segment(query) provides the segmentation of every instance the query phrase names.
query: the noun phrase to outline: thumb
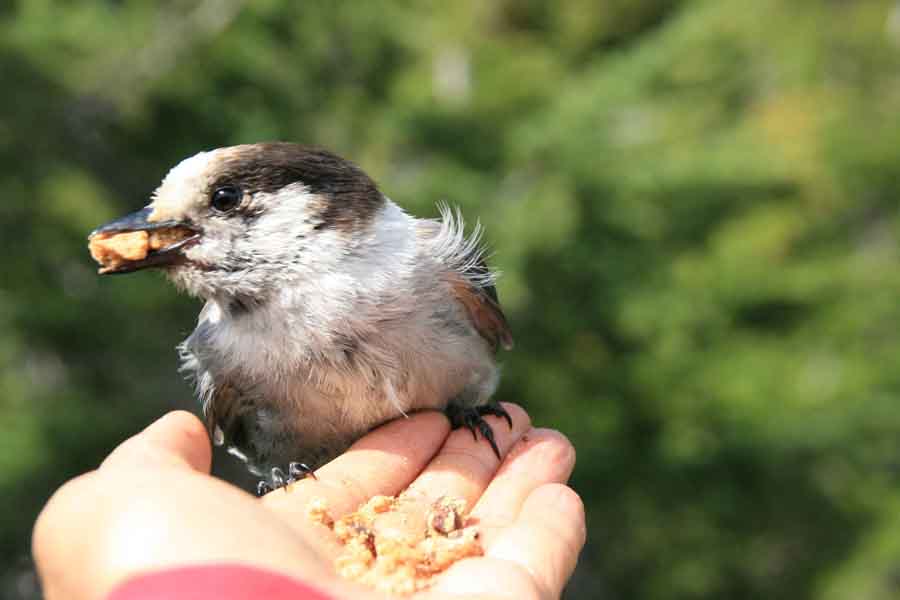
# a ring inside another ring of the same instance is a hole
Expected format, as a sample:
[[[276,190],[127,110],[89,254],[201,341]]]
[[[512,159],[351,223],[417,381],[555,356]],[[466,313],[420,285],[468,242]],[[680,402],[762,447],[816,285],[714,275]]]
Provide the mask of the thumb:
[[[115,468],[173,467],[189,469],[209,474],[211,463],[211,446],[205,427],[197,417],[186,411],[174,411],[165,415],[150,425],[146,429],[121,443],[103,462],[100,467],[100,471]]]

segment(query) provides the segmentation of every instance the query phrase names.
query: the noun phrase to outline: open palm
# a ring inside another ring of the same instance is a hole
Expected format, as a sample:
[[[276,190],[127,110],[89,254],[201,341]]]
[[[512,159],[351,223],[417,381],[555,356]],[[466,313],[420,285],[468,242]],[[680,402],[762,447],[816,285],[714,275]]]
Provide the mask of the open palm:
[[[478,524],[485,556],[455,563],[422,598],[438,598],[462,593],[496,598],[541,599],[558,597],[573,568],[584,541],[584,515],[579,497],[565,484],[575,463],[575,452],[569,442],[556,431],[532,428],[527,414],[519,406],[506,404],[513,421],[512,429],[501,419],[488,416],[504,459],[500,464],[487,443],[474,440],[470,432],[463,429],[450,432],[447,422],[440,414],[428,413],[390,424],[368,435],[342,456],[317,471],[317,480],[307,479],[285,492],[272,493],[263,498],[263,503],[298,528],[303,536],[331,558],[337,546],[324,527],[311,534],[309,523],[302,517],[307,503],[313,497],[325,498],[336,517],[352,511],[375,494],[395,495],[407,489],[435,499],[445,494],[466,499]]]
[[[160,568],[201,563],[243,563],[281,572],[320,588],[336,598],[384,597],[336,577],[332,562],[340,548],[330,531],[306,518],[307,503],[314,498],[325,499],[333,516],[345,515],[376,494],[395,495],[407,489],[434,498],[445,495],[467,499],[480,530],[485,556],[461,560],[439,576],[434,586],[414,596],[423,600],[456,597],[478,598],[557,599],[573,569],[586,535],[583,507],[578,496],[565,484],[575,463],[575,452],[565,437],[555,431],[532,428],[527,414],[518,406],[506,404],[514,425],[489,416],[504,461],[499,462],[488,445],[464,429],[451,432],[446,418],[438,413],[423,413],[385,425],[360,440],[350,450],[316,472],[317,476],[257,499],[209,475],[211,449],[202,424],[193,415],[173,412],[118,447],[97,470],[68,482],[50,499],[34,529],[34,554],[47,599],[101,598],[117,585],[136,574]]]

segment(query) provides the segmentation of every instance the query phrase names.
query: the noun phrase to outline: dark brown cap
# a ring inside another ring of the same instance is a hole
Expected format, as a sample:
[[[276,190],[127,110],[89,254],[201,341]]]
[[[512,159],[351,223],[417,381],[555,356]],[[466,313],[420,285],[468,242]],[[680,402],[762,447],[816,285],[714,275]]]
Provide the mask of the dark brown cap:
[[[285,142],[269,142],[221,148],[221,162],[216,167],[210,191],[233,184],[248,193],[274,193],[291,184],[301,183],[312,193],[320,196],[322,200],[319,216],[321,221],[316,227],[352,230],[357,224],[370,221],[376,211],[384,205],[384,198],[371,178],[355,164],[324,149]]]

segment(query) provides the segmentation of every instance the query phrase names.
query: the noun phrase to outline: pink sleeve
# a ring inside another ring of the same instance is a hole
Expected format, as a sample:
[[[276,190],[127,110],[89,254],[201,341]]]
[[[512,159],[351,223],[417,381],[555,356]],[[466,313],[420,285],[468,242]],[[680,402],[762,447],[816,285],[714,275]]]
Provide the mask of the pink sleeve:
[[[182,567],[153,572],[137,576],[122,583],[111,592],[107,600],[269,600],[331,600],[335,599],[302,582],[278,573],[258,568],[233,564],[220,564],[200,566]]]

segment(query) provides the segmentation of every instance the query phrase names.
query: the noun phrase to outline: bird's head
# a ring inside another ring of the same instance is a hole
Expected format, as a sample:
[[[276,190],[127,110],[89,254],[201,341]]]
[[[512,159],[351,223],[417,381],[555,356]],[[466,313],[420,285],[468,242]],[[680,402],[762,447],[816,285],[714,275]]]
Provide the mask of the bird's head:
[[[288,143],[275,142],[221,148],[187,158],[171,170],[154,193],[152,202],[141,210],[101,226],[91,234],[91,238],[127,232],[146,232],[151,236],[165,232],[163,238],[173,241],[154,248],[152,244],[144,257],[121,261],[101,272],[124,273],[150,267],[163,268],[177,285],[194,295],[207,298],[222,297],[251,301],[261,300],[289,280],[324,273],[336,266],[354,247],[354,240],[362,237],[386,201],[371,179],[355,165],[327,151]]]

